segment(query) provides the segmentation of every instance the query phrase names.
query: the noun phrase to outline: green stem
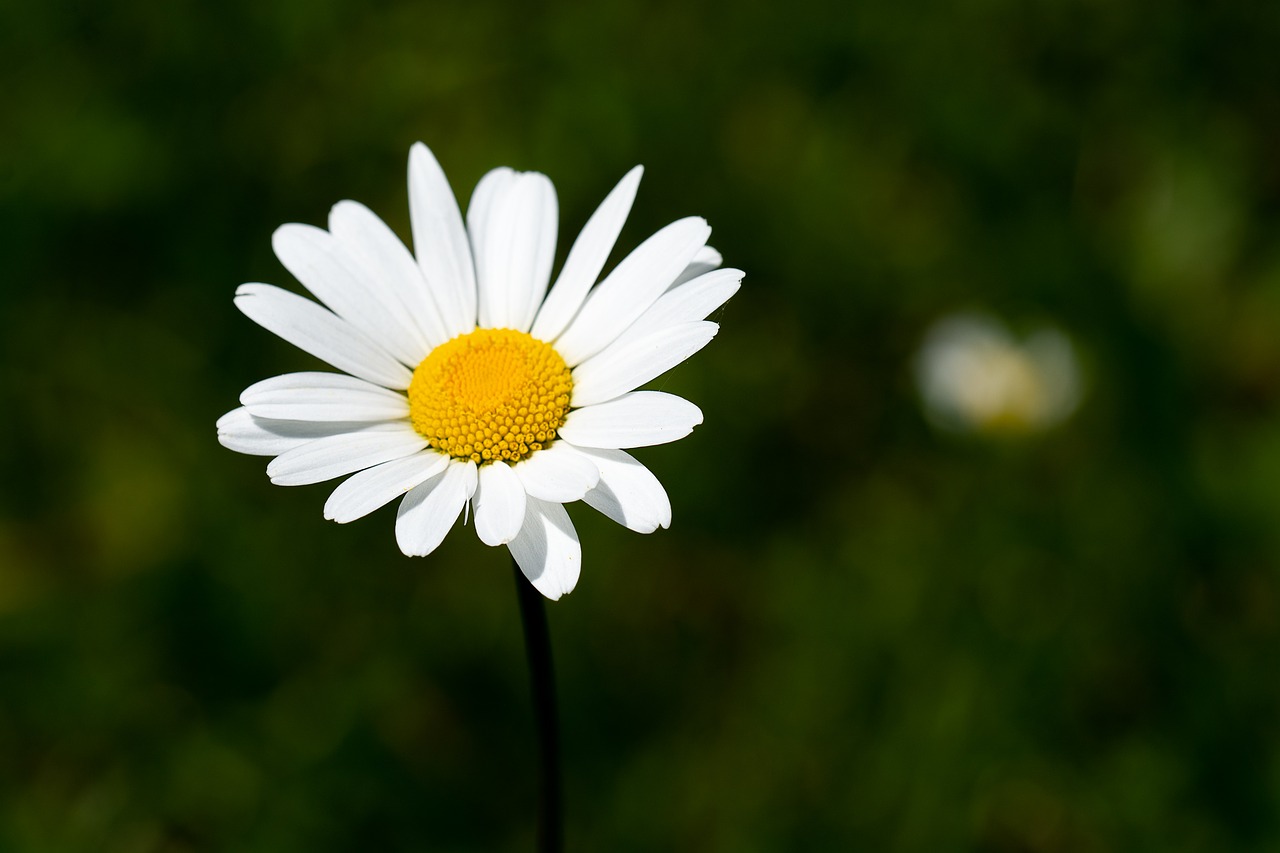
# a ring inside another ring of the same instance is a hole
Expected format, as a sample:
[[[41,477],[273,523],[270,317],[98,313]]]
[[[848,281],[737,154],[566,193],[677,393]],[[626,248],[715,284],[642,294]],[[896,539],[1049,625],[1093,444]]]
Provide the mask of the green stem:
[[[538,812],[538,853],[562,853],[563,837],[559,742],[550,641],[544,598],[525,577],[513,559],[513,565],[530,674],[533,707],[538,736],[541,771]]]

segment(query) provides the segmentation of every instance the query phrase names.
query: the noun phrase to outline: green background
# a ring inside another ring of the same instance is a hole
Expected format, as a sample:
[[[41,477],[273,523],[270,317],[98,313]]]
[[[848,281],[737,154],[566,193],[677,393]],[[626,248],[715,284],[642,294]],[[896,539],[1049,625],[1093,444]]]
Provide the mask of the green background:
[[[394,545],[392,508],[341,528],[321,518],[329,486],[271,487],[259,459],[220,448],[212,426],[252,381],[316,364],[238,314],[230,297],[245,280],[296,286],[270,253],[270,232],[283,221],[323,224],[331,203],[355,197],[407,237],[406,156],[416,139],[433,147],[463,202],[485,170],[501,164],[548,173],[561,197],[561,251],[615,181],[636,162],[648,168],[622,247],[689,213],[707,216],[727,264],[748,272],[712,346],[659,383],[701,405],[706,423],[681,443],[639,451],[673,496],[673,528],[643,538],[575,505],[585,564],[578,590],[550,608],[562,708],[570,849],[586,851],[1268,851],[1280,849],[1280,11],[1277,3],[945,2],[531,3],[185,2],[3,3],[0,39],[0,851],[517,851],[532,849],[536,753],[509,559],[460,528],[429,559],[404,559]],[[937,434],[922,417],[910,366],[923,333],[938,316],[970,307],[994,311],[1022,330],[1052,322],[1072,334],[1085,362],[1087,393],[1078,414],[1054,431],[1009,442]]]

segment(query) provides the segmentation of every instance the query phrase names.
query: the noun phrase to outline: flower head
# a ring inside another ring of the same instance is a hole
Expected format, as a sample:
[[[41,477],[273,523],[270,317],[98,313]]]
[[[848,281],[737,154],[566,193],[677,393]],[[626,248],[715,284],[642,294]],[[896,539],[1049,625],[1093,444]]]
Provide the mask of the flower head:
[[[486,174],[474,190],[465,221],[443,172],[430,151],[419,142],[409,153],[409,196],[414,253],[374,213],[356,202],[340,201],[330,213],[328,230],[295,223],[275,232],[272,247],[283,264],[322,304],[267,284],[242,284],[234,302],[250,319],[342,372],[296,372],[266,379],[245,389],[238,407],[217,421],[220,443],[242,453],[275,457],[266,469],[273,483],[298,486],[350,475],[328,498],[325,517],[345,524],[403,496],[396,520],[397,543],[407,556],[431,554],[470,503],[478,537],[488,545],[507,545],[527,578],[553,600],[575,588],[581,566],[580,544],[562,504],[581,500],[632,530],[645,533],[670,525],[671,505],[659,481],[624,449],[675,441],[703,420],[699,408],[672,394],[637,389],[707,345],[719,327],[705,318],[738,290],[743,273],[718,269],[721,256],[706,244],[711,229],[697,216],[675,221],[648,238],[597,283],[632,204],[643,171],[637,166],[607,196],[573,243],[558,277],[551,283],[558,214],[555,190],[545,175],[500,168]]]
[[[1026,434],[1049,428],[1066,418],[1078,404],[1080,395],[1079,371],[1071,342],[1062,332],[1051,328],[1040,329],[1023,341],[1017,341],[999,321],[985,315],[965,314],[948,317],[934,325],[926,336],[917,361],[917,381],[931,421],[946,429],[1000,435]]]

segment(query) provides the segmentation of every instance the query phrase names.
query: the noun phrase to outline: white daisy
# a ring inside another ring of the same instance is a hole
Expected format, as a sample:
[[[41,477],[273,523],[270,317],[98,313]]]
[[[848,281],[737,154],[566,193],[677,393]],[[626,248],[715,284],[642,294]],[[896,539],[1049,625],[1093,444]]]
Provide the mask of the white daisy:
[[[1080,372],[1070,339],[1057,329],[1045,327],[1019,342],[999,320],[983,314],[952,315],[936,323],[927,333],[916,362],[917,383],[930,420],[946,430],[984,433],[997,436],[1029,434],[1047,429],[1066,419],[1079,404],[1081,393]]]
[[[431,152],[419,142],[409,152],[409,195],[414,254],[372,211],[354,201],[341,201],[330,211],[329,230],[293,223],[277,229],[272,243],[279,260],[323,305],[272,285],[253,283],[240,286],[234,302],[251,320],[343,372],[302,372],[273,377],[250,386],[217,425],[220,443],[237,452],[274,457],[266,472],[279,485],[304,485],[350,475],[327,499],[324,516],[340,523],[353,521],[402,496],[396,523],[397,544],[410,557],[431,554],[470,503],[478,536],[486,545],[507,545],[528,580],[552,600],[574,589],[580,572],[581,544],[562,504],[581,500],[633,531],[647,533],[670,524],[671,504],[658,479],[624,450],[678,440],[703,420],[697,406],[669,393],[635,390],[707,345],[719,328],[705,318],[738,290],[743,272],[718,269],[721,256],[706,244],[711,230],[700,217],[677,220],[643,242],[596,284],[632,204],[643,169],[630,171],[595,211],[572,246],[558,277],[549,289],[557,230],[558,203],[551,181],[543,174],[500,168],[487,173],[474,190],[465,223],[447,179]]]

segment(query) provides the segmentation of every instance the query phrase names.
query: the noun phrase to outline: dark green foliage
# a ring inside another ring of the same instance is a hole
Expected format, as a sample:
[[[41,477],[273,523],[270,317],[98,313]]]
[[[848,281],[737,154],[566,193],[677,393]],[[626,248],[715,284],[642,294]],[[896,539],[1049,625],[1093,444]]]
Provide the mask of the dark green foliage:
[[[270,253],[270,232],[286,220],[323,224],[331,203],[356,197],[407,237],[406,155],[415,139],[433,146],[463,201],[487,167],[544,170],[561,194],[561,250],[630,165],[648,167],[623,243],[628,247],[679,215],[705,214],[728,263],[749,273],[712,346],[658,384],[697,401],[707,420],[687,441],[637,453],[666,483],[676,509],[673,529],[642,538],[574,506],[585,552],[581,585],[549,610],[560,678],[570,848],[585,851],[1272,851],[1280,842],[1280,5],[1080,2],[870,3],[358,3],[347,0],[173,4],[123,0],[108,4],[8,3],[0,15],[0,724],[0,851],[515,851],[532,849],[534,733],[507,556],[459,529],[425,561],[397,553],[391,508],[343,528],[321,519],[326,487],[273,488],[256,460],[218,447],[212,425],[251,381],[316,364],[235,312],[231,293],[246,280],[295,286]],[[1084,407],[1057,431],[1009,444],[936,435],[921,418],[910,363],[922,333],[937,316],[976,305],[1028,326],[1050,320],[1075,336],[1088,369]]]

